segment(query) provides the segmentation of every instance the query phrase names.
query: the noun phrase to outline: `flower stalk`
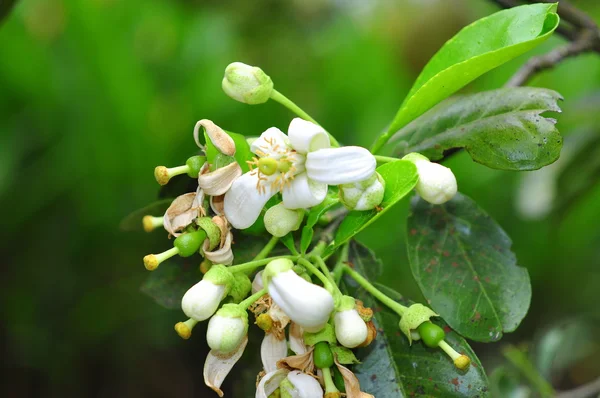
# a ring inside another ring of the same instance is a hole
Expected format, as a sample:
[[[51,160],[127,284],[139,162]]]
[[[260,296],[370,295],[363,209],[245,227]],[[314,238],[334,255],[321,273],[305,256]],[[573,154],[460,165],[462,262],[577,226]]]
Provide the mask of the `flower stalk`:
[[[402,316],[408,308],[393,300],[376,288],[362,276],[347,265],[344,264],[342,269],[350,276],[360,285],[372,295],[388,307],[399,315]]]

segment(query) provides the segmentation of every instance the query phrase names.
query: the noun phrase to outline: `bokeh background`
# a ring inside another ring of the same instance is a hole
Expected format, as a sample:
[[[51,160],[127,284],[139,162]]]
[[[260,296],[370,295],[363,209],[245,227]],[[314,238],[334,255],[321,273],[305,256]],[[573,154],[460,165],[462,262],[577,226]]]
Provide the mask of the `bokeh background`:
[[[220,88],[224,67],[234,60],[261,66],[274,80],[276,88],[294,100],[345,143],[368,146],[390,121],[423,65],[446,40],[468,23],[499,9],[488,0],[406,0],[382,1],[336,0],[255,1],[163,0],[21,0],[0,24],[0,181],[1,227],[0,332],[3,381],[0,394],[10,397],[209,397],[214,395],[202,385],[202,369],[206,347],[200,331],[190,341],[182,341],[171,328],[184,314],[164,309],[138,289],[147,276],[141,260],[145,254],[165,250],[169,244],[162,235],[119,231],[119,222],[131,212],[155,200],[160,190],[152,175],[155,165],[177,166],[196,151],[191,132],[196,120],[206,118],[231,131],[255,136],[273,125],[285,130],[293,115],[274,102],[252,107],[229,99]],[[497,344],[474,345],[488,372],[503,361],[500,350],[505,340],[518,344],[531,342],[557,323],[569,325],[573,317],[598,313],[600,280],[600,171],[597,160],[600,155],[600,55],[586,53],[538,76],[530,84],[558,90],[565,98],[558,125],[565,138],[564,157],[553,166],[534,173],[500,172],[473,163],[465,153],[452,156],[447,163],[456,173],[460,189],[487,210],[512,237],[519,264],[529,268],[534,294],[530,313],[518,330]],[[406,200],[359,237],[385,260],[385,282],[412,299],[421,299],[408,267],[404,239],[407,204]],[[599,363],[597,339],[571,367],[554,380],[556,386],[570,387],[594,378]],[[501,87],[530,53],[478,79],[462,91],[473,92]],[[600,2],[582,0],[573,2],[600,22]],[[260,369],[243,363],[229,381],[239,381],[243,375],[253,377]],[[544,52],[565,42],[557,35],[535,51]],[[254,396],[251,391],[233,393],[233,397]]]

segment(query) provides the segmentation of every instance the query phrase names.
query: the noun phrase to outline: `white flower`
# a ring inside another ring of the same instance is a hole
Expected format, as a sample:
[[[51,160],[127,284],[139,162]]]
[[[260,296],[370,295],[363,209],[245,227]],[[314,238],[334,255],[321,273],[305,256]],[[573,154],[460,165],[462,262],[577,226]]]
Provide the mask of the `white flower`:
[[[226,294],[226,286],[215,284],[209,280],[203,279],[186,292],[182,299],[182,310],[187,316],[196,320],[197,321],[202,321],[207,319],[213,315],[218,308],[219,304]]]
[[[235,351],[240,345],[246,336],[248,328],[248,317],[246,311],[242,309],[236,304],[225,304],[210,320],[208,325],[206,341],[211,349],[221,354],[227,355]]]
[[[342,311],[336,313],[334,317],[335,334],[337,339],[340,344],[348,348],[355,348],[364,342],[368,336],[368,329],[363,319],[361,318],[356,309],[351,309]]]
[[[299,276],[292,270],[293,264],[290,260],[280,259],[269,262],[263,273],[264,283],[272,299],[285,313],[294,322],[301,326],[307,332],[317,332],[325,326],[334,307],[334,301],[332,295],[325,289],[309,282]]]
[[[323,397],[323,391],[319,383],[316,379],[309,375],[302,373],[297,370],[293,370],[287,376],[287,382],[283,381],[280,385],[280,388],[286,390],[289,396],[300,398],[318,398]]]
[[[430,162],[428,158],[417,153],[410,153],[403,158],[414,163],[417,168],[419,179],[415,188],[418,194],[426,201],[433,204],[442,204],[452,199],[457,192],[457,182],[455,176],[449,168],[439,164]]]
[[[251,146],[252,152],[256,154],[252,164],[253,169],[236,180],[224,198],[224,211],[229,221],[235,228],[242,229],[250,227],[256,220],[267,201],[278,192],[283,193],[283,205],[289,209],[307,208],[320,204],[326,197],[328,185],[347,184],[364,180],[372,176],[376,166],[376,159],[367,149],[352,146],[337,148],[330,148],[329,136],[320,126],[296,117],[290,124],[287,136],[277,128],[268,128]]]

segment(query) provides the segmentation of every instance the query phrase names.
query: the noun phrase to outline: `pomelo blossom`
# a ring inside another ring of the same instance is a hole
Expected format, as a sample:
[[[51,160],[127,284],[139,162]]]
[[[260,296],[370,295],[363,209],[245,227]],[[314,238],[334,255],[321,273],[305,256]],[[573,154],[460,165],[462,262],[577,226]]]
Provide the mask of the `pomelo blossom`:
[[[376,161],[374,157],[367,149],[354,146],[331,148],[329,135],[322,127],[299,118],[294,118],[290,124],[287,135],[274,127],[270,128],[251,144],[251,151],[257,155],[251,163],[251,170],[237,179],[226,194],[224,200],[224,211],[228,220],[235,228],[242,229],[250,227],[257,219],[266,202],[278,192],[282,193],[284,206],[289,209],[307,208],[318,205],[325,199],[329,185],[338,185],[362,181],[372,176],[375,171]]]

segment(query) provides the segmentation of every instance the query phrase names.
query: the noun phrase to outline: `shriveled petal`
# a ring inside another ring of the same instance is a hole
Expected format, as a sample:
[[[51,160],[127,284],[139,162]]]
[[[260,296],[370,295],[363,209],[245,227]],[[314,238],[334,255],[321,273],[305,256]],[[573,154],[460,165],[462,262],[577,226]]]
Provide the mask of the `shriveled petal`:
[[[365,148],[353,146],[323,149],[317,151],[308,153],[305,165],[309,179],[319,182],[331,185],[347,184],[364,180],[372,176],[375,171],[376,165],[376,161],[373,155]]]
[[[296,118],[292,120],[288,129],[288,136],[292,146],[297,152],[304,154],[321,149],[330,147],[330,141],[329,136],[323,128],[309,121],[304,120],[300,118]]]
[[[203,196],[202,191],[195,193],[189,193],[181,195],[174,200],[165,213],[163,220],[163,225],[166,231],[175,236],[180,236],[180,231],[190,224],[201,214],[201,207],[195,205],[198,195]]]
[[[199,140],[200,128],[204,130],[215,147],[222,153],[229,156],[233,156],[236,151],[235,143],[231,137],[226,132],[209,120],[203,119],[196,123],[193,134],[195,142],[200,148],[204,148]]]
[[[310,373],[312,374],[315,368],[314,361],[314,357],[313,353],[314,347],[311,347],[310,350],[302,354],[291,356],[286,357],[277,362],[277,367],[281,368],[285,368],[291,370],[298,370],[305,373]]]
[[[277,304],[273,302],[270,309],[268,311],[269,316],[276,322],[279,323],[281,329],[285,328],[290,322],[290,318],[288,316]]]
[[[242,175],[242,169],[236,161],[226,166],[209,173],[203,174],[199,174],[198,179],[198,184],[203,189],[205,194],[215,196],[221,195],[228,191],[234,181]]]
[[[279,388],[279,384],[286,378],[289,371],[286,369],[278,369],[278,370],[268,373],[261,379],[257,387],[255,398],[267,398],[274,392]]]
[[[233,227],[240,229],[244,229],[250,227],[257,219],[262,209],[266,203],[276,192],[270,189],[270,185],[265,185],[265,190],[260,192],[257,188],[258,181],[258,173],[248,172],[237,179],[225,195],[224,202],[224,211],[227,218]]]
[[[290,349],[297,355],[303,354],[307,352],[307,348],[304,342],[303,333],[302,327],[296,323],[292,322],[290,325],[289,336],[290,345]]]
[[[287,353],[287,344],[285,337],[281,340],[271,333],[267,333],[263,339],[261,345],[261,358],[264,370],[268,373],[277,370],[277,362],[286,357]]]
[[[314,181],[308,179],[307,173],[301,173],[303,174],[296,175],[289,185],[283,189],[283,205],[289,209],[294,209],[309,208],[320,204],[325,198],[327,194],[328,185]]]
[[[233,236],[231,232],[229,232],[226,238],[224,243],[220,249],[211,252],[205,250],[204,253],[205,258],[216,264],[230,265],[233,263],[234,257],[231,247]],[[203,249],[208,247],[209,243],[208,239],[203,242]]]
[[[205,384],[216,392],[222,398],[224,394],[220,388],[220,387],[228,374],[238,360],[239,360],[243,353],[248,341],[246,336],[237,350],[227,357],[220,356],[213,350],[210,351],[206,358],[203,374]]]
[[[212,217],[212,222],[219,228],[220,232],[220,238],[221,238],[219,247],[223,247],[223,246],[230,231],[230,228],[228,223],[225,217],[221,215],[216,216]]]
[[[224,199],[224,195],[219,195],[217,196],[211,196],[209,200],[210,202],[210,206],[214,213],[218,215],[223,215],[224,213],[224,205],[223,203]]]
[[[313,377],[303,373],[299,371],[293,371],[288,374],[287,378],[293,385],[298,393],[298,398],[312,398],[323,397],[323,391],[318,381]]]
[[[345,367],[340,364],[337,360],[337,358],[334,358],[335,363],[343,378],[347,398],[374,398],[374,396],[360,391],[360,385],[359,381],[352,371]]]
[[[282,131],[275,127],[271,127],[261,134],[261,136],[251,143],[251,151],[259,156],[263,156],[262,154],[273,156],[277,158],[280,156],[278,151],[272,149],[277,148],[284,148],[289,146],[289,139]]]

